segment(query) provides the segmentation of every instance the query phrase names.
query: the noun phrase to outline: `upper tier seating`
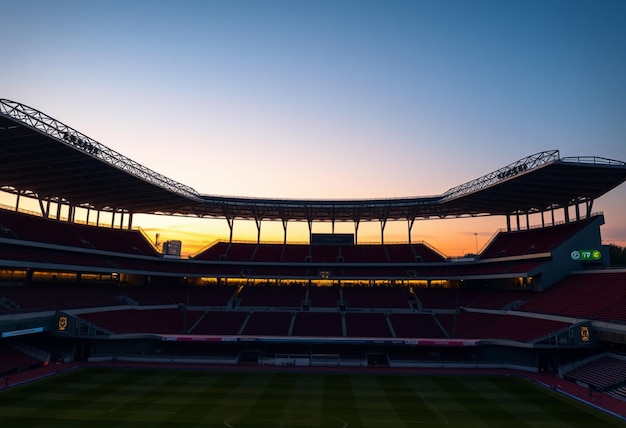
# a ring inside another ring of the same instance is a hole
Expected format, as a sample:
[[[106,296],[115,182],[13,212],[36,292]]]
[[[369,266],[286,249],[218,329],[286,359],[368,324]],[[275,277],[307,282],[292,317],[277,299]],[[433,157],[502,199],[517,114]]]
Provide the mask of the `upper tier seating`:
[[[105,251],[153,256],[157,255],[156,249],[144,238],[140,231],[90,226],[86,225],[59,221],[7,210],[0,210],[0,223],[4,236],[9,238],[67,246]]]
[[[591,219],[581,221],[540,228],[507,232],[500,232],[480,256],[483,259],[502,257],[517,256],[525,254],[536,254],[550,251],[555,248],[590,223]]]
[[[301,286],[246,286],[239,292],[240,306],[269,307],[287,307],[300,308],[305,297],[306,292],[306,288]]]
[[[407,309],[411,308],[411,301],[416,301],[409,288],[403,287],[345,287],[342,289],[343,295],[343,300],[347,308],[369,308],[373,307],[380,308],[398,308]]]
[[[300,263],[308,261],[318,263],[364,263],[368,262],[383,263],[445,262],[445,257],[424,244],[396,244],[328,245],[253,243],[236,243],[218,242],[194,257],[198,260],[214,260],[269,262],[295,262]]]

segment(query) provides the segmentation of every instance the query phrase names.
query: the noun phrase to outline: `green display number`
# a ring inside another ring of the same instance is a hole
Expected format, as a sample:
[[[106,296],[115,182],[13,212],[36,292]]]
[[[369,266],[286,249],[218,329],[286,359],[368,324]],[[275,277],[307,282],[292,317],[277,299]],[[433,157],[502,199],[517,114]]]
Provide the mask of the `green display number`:
[[[574,250],[571,254],[571,259],[579,261],[593,261],[600,260],[602,256],[600,250]]]

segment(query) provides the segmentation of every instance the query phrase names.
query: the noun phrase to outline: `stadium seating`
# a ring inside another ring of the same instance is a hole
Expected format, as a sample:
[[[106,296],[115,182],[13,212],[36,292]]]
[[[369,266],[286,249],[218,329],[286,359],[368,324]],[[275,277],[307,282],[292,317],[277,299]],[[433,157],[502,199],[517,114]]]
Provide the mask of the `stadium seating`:
[[[153,246],[136,230],[126,230],[91,226],[54,220],[12,211],[0,210],[0,223],[3,227],[3,231],[6,236],[11,238],[34,242],[41,242],[79,248],[122,253],[148,255],[153,256],[157,254]]]
[[[456,338],[487,339],[503,339],[524,342],[528,342],[539,339],[548,335],[569,327],[570,323],[543,319],[510,315],[475,312],[462,312],[454,314],[439,314],[435,316],[447,332],[449,337]]]
[[[298,312],[295,317],[292,333],[293,336],[306,336],[329,337],[342,337],[344,336],[342,324],[342,318],[341,314],[336,312],[330,313],[304,312]]]
[[[274,336],[284,337],[288,335],[293,315],[289,312],[269,311],[252,312],[244,327],[241,334],[244,335],[251,335]]]
[[[42,361],[23,353],[8,346],[0,346],[0,376],[7,376],[15,372],[41,365]],[[4,387],[0,384],[0,388]]]
[[[389,313],[389,319],[396,337],[403,338],[443,338],[447,337],[446,333],[441,326],[433,314],[421,313]]]
[[[564,374],[564,377],[575,382],[581,382],[597,390],[608,390],[616,386],[623,386],[626,382],[626,359],[620,358],[610,355],[605,355],[572,370]]]
[[[22,312],[28,311],[33,312],[61,310],[64,309],[74,309],[92,307],[102,307],[118,305],[121,303],[115,299],[115,287],[106,285],[83,286],[76,284],[32,284],[28,286],[12,286],[0,287],[0,296],[16,303]]]
[[[547,290],[537,295],[518,309],[524,311],[573,317],[611,321],[626,321],[626,275],[619,271],[603,271],[599,272],[571,274]]]
[[[553,249],[587,225],[592,220],[586,219],[576,222],[568,223],[547,227],[507,232],[500,232],[490,243],[481,255],[481,259],[516,256],[528,254],[535,254],[549,251]]]
[[[301,286],[265,286],[257,285],[255,286],[246,286],[239,292],[240,306],[267,307],[283,307],[300,308],[305,298],[306,288]]]
[[[186,321],[187,330],[196,323],[203,314],[201,311],[189,311],[185,314],[179,308],[174,309],[157,309],[137,310],[129,309],[95,312],[85,313],[80,315],[81,318],[96,326],[113,333],[119,334],[132,333],[182,334],[184,330],[183,323]]]
[[[409,289],[404,287],[343,287],[343,302],[347,308],[400,308],[407,309],[412,307],[410,302],[415,300],[415,298]]]
[[[347,313],[345,317],[347,337],[393,337],[392,331],[390,330],[386,314],[380,313],[360,313]]]

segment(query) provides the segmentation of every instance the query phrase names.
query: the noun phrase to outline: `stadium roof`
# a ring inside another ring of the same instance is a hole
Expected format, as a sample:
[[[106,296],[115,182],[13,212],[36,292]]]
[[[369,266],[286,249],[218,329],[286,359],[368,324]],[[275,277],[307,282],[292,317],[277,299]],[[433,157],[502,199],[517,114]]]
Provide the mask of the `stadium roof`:
[[[106,211],[244,219],[318,222],[323,221],[378,221],[514,214],[540,212],[592,201],[626,181],[626,162],[597,157],[560,158],[558,150],[543,151],[515,162],[437,196],[376,199],[319,200],[315,199],[277,199],[217,196],[202,194],[187,186],[156,173],[70,127],[32,108],[10,100],[0,99],[0,190],[15,193],[45,201],[54,201],[77,207],[85,207]]]

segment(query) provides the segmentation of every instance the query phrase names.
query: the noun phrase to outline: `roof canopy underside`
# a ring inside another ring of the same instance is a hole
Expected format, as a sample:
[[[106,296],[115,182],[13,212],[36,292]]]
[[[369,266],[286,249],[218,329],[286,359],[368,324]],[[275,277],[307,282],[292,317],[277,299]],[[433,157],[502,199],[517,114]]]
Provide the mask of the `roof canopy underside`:
[[[201,195],[190,188],[175,182],[136,164],[102,145],[53,120],[52,130],[42,129],[38,122],[32,123],[1,110],[0,115],[0,189],[37,198],[106,211],[242,219],[296,221],[380,221],[512,214],[539,212],[594,200],[626,181],[626,166],[625,162],[596,158],[559,159],[557,151],[544,152],[524,159],[438,196],[361,200],[315,200],[271,199]]]

